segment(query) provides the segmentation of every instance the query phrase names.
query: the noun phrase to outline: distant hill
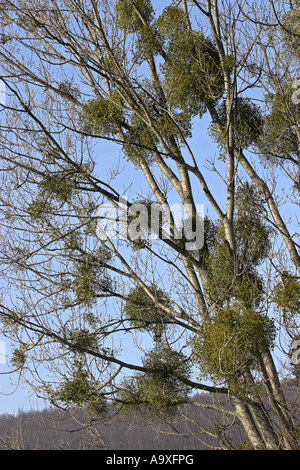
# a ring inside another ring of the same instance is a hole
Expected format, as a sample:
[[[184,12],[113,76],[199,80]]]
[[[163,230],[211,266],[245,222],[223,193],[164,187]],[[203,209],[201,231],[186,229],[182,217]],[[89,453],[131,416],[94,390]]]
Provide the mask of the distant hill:
[[[85,411],[70,412],[51,409],[45,409],[41,411],[20,412],[17,416],[5,414],[0,415],[0,450],[154,450],[204,450],[230,448],[229,442],[235,450],[247,441],[245,433],[237,420],[231,415],[225,417],[215,410],[219,407],[226,405],[230,411],[230,405],[226,395],[200,394],[195,398],[205,406],[212,405],[215,409],[193,405],[181,407],[179,415],[173,420],[172,425],[167,426],[159,422],[153,424],[146,422],[139,416],[129,415],[125,417],[111,408],[108,413],[105,421],[96,423],[91,426],[85,426]],[[289,384],[285,389],[287,398],[290,403],[295,420],[300,423],[300,403],[299,388]],[[207,434],[203,430],[210,430],[212,434]],[[218,439],[212,436],[218,434]]]
[[[47,450],[51,449],[78,450],[171,450],[195,450],[220,448],[221,442],[230,437],[236,447],[245,440],[245,436],[239,424],[233,420],[224,422],[222,416],[212,410],[190,405],[181,409],[182,416],[178,416],[170,427],[160,423],[152,424],[143,422],[142,418],[134,416],[125,417],[119,414],[114,414],[112,410],[106,422],[100,422],[89,427],[84,426],[84,414],[82,410],[75,413],[48,409],[41,411],[20,412],[17,416],[9,415],[0,415],[0,450]],[[204,433],[204,429],[216,430],[219,426],[220,441]],[[201,399],[203,403],[211,401],[211,397],[203,395]],[[222,428],[225,423],[227,430],[223,436]],[[216,406],[221,397],[216,397]]]

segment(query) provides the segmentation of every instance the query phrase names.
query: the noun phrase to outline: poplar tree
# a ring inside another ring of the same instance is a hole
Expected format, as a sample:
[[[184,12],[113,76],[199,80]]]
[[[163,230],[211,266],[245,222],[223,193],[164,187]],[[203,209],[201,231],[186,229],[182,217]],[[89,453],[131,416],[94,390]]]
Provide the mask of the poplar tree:
[[[94,419],[105,419],[112,410],[141,413],[147,419],[175,420],[186,403],[216,410],[224,419],[205,431],[215,434],[216,440],[239,421],[251,449],[298,449],[296,417],[285,390],[298,384],[297,363],[291,364],[291,347],[299,337],[300,275],[299,234],[299,121],[298,86],[300,22],[299,2],[259,1],[250,7],[246,1],[209,0],[205,1],[97,0],[11,0],[1,3],[0,79],[5,89],[0,104],[1,191],[0,195],[1,331],[12,343],[11,369],[52,405],[69,409],[86,408]],[[151,229],[151,212],[169,209],[170,222],[167,228],[162,215],[156,234]],[[190,209],[181,227],[171,211],[173,202]],[[205,237],[200,246],[189,235],[200,220]],[[116,213],[115,236],[104,226],[106,217]],[[124,213],[135,232],[118,233]],[[141,227],[143,209],[148,223],[146,233]],[[196,204],[204,204],[205,214],[199,218]],[[208,394],[211,400],[201,400],[202,393]],[[227,445],[220,438],[219,449]]]

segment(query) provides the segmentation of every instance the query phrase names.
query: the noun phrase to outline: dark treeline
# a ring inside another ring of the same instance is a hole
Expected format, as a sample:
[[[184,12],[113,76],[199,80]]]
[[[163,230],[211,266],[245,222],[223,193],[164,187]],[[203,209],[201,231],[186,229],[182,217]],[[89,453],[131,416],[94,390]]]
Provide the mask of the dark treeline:
[[[190,405],[181,408],[177,416],[168,424],[160,422],[148,422],[136,415],[130,414],[126,416],[109,410],[105,420],[96,422],[86,427],[86,416],[83,410],[76,412],[47,409],[40,411],[20,411],[16,416],[3,413],[0,417],[0,450],[54,450],[58,449],[67,450],[153,450],[194,450],[222,448],[227,448],[229,439],[236,448],[245,442],[245,435],[238,421],[230,414],[224,422],[224,417],[215,410]],[[211,405],[217,408],[220,400],[218,396],[213,404],[209,399]],[[202,402],[208,405],[208,397],[203,394]],[[209,426],[211,430],[211,436],[204,432]],[[223,396],[223,403],[227,398]]]
[[[65,411],[49,408],[39,411],[21,411],[16,415],[4,414],[0,416],[0,450],[156,450],[199,450],[222,449],[250,449],[244,430],[235,417],[225,395],[211,396],[204,394],[197,396],[197,402],[201,402],[203,406],[191,405],[181,407],[177,415],[168,424],[158,421],[146,420],[137,414],[132,413],[125,416],[110,408],[104,418],[87,426],[87,416],[84,410],[76,411]],[[299,422],[299,395],[296,388],[289,387],[287,395],[288,400],[294,412],[294,418]],[[221,406],[227,406],[228,414],[225,420],[223,414],[216,410]]]

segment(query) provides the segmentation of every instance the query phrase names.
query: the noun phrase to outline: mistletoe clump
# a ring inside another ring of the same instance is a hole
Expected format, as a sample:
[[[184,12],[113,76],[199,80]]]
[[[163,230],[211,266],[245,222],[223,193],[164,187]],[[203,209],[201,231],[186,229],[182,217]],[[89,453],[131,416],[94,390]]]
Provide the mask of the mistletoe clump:
[[[198,115],[202,115],[206,110],[208,104],[214,104],[219,100],[223,93],[223,75],[217,49],[213,41],[205,36],[202,32],[195,32],[189,27],[185,13],[181,8],[173,6],[168,6],[157,20],[159,30],[165,40],[166,52],[165,62],[163,63],[161,68],[164,75],[164,79],[165,91],[171,106],[175,109],[179,109],[191,117]]]
[[[256,368],[262,353],[267,348],[272,348],[274,344],[276,330],[272,321],[268,316],[250,309],[243,309],[237,304],[227,309],[220,309],[213,319],[204,326],[201,334],[195,338],[194,347],[194,358],[199,367],[203,376],[208,377],[216,382],[228,384],[232,392],[238,395],[245,392],[246,385],[244,382],[247,373]]]
[[[158,416],[160,412],[166,413],[173,417],[177,412],[178,406],[188,400],[189,388],[185,382],[188,380],[191,369],[189,361],[182,353],[174,350],[167,346],[158,343],[154,349],[149,351],[145,356],[143,360],[143,365],[145,372],[138,373],[134,377],[124,380],[121,386],[118,400],[122,405],[123,411],[128,412],[132,410],[143,411],[144,416]]]

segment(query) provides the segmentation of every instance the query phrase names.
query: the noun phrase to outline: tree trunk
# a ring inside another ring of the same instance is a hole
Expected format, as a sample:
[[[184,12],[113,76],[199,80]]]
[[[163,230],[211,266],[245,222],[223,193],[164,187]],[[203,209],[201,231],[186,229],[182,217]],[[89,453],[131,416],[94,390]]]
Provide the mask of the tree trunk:
[[[259,403],[252,402],[250,407],[256,422],[258,428],[263,440],[265,444],[265,448],[268,450],[280,450],[280,445],[278,437],[275,432],[270,418],[263,405]]]
[[[265,350],[262,355],[262,372],[270,401],[273,409],[280,421],[281,428],[286,450],[299,450],[299,446],[297,440],[291,415],[288,410],[288,406],[280,383],[275,365],[272,357],[269,351]]]
[[[255,450],[265,449],[266,447],[262,439],[258,430],[251,414],[247,405],[238,398],[233,398],[233,403],[237,414],[240,421],[241,422],[250,442],[250,443]]]

